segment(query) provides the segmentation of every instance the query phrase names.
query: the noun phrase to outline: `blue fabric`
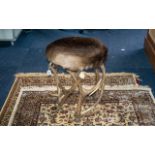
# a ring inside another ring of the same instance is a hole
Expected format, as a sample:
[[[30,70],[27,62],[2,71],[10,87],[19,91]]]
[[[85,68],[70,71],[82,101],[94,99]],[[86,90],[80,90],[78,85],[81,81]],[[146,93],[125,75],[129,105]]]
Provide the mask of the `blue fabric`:
[[[155,93],[155,74],[147,56],[144,51],[144,37],[146,36],[147,30],[139,29],[141,30],[133,30],[135,29],[129,30],[124,29],[114,30],[86,30],[79,33],[79,30],[32,30],[28,32],[23,31],[22,33],[16,42],[14,46],[12,46],[8,43],[0,43],[0,108],[3,104],[9,91],[14,79],[14,74],[21,72],[45,72],[47,69],[47,62],[45,58],[44,53],[46,47],[48,43],[62,37],[71,36],[94,37],[99,39],[103,41],[107,45],[109,49],[109,53],[106,65],[107,72],[132,72],[138,74],[142,80],[141,84],[150,86],[153,90],[153,93]]]

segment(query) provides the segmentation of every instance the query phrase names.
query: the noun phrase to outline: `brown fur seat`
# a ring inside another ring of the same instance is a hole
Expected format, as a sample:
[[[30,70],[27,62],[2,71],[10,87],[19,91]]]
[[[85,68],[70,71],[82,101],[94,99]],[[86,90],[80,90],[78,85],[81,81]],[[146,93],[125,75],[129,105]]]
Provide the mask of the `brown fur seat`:
[[[74,71],[81,70],[94,67],[98,67],[106,60],[107,54],[107,50],[106,46],[96,39],[92,38],[71,37],[70,37],[69,38],[65,38],[57,40],[50,44],[48,46],[46,50],[46,54],[48,61],[49,61],[64,68]]]

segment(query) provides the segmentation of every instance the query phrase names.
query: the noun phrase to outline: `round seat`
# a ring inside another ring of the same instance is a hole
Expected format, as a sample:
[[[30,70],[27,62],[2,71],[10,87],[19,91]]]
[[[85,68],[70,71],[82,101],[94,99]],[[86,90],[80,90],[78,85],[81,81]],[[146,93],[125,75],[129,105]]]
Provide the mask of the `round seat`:
[[[71,37],[70,37],[68,38],[63,38],[55,41],[49,44],[46,50],[46,54],[48,61],[49,61],[66,69],[73,70],[71,71],[76,71],[91,68],[98,67],[105,61],[107,54],[107,50],[106,46],[96,39],[92,38]]]

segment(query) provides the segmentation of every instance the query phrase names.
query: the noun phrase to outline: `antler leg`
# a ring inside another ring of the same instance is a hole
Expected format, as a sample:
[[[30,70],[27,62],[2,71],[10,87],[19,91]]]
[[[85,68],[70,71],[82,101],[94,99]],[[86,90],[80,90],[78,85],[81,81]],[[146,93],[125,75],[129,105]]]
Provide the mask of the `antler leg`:
[[[60,87],[61,87],[60,84],[57,72],[56,67],[53,63],[51,66],[51,69],[54,75],[54,79],[56,79],[57,92],[58,98],[58,104],[60,101],[61,90]]]
[[[80,121],[81,115],[82,105],[84,98],[85,97],[81,94],[80,94],[77,106],[75,110],[75,121]]]
[[[82,88],[82,89],[86,96],[89,95],[90,96],[94,94],[100,87],[102,79],[101,81],[99,71],[97,68],[95,71],[95,77],[96,81],[94,86],[90,89]]]
[[[97,68],[95,71],[95,75],[96,85],[98,82],[100,77],[99,76],[99,70]]]
[[[73,78],[77,87],[80,94],[79,93],[79,97],[76,109],[75,110],[75,121],[79,121],[81,116],[81,112],[82,106],[83,101],[86,95],[83,91],[81,84],[81,81],[78,75],[72,72],[69,72]]]
[[[64,88],[60,83],[58,84],[60,89],[62,90],[62,94],[60,98],[59,97],[58,109],[60,110],[62,106],[66,100],[75,90],[78,85],[77,81],[75,80],[76,81],[72,84],[71,88],[67,89]],[[67,71],[71,74],[71,76],[76,78],[74,74],[75,73],[70,72],[72,71]],[[57,78],[58,80],[58,75]]]
[[[73,92],[76,88],[76,85],[74,83],[69,90],[66,90],[62,97],[60,102],[58,106],[59,106],[59,108],[60,110],[65,101]]]
[[[104,65],[101,66],[102,76],[102,80],[100,85],[100,89],[101,89],[100,95],[98,99],[94,105],[88,109],[82,112],[82,115],[85,115],[89,113],[89,112],[93,112],[92,111],[97,105],[100,101],[101,101],[104,90],[105,84],[105,69]]]

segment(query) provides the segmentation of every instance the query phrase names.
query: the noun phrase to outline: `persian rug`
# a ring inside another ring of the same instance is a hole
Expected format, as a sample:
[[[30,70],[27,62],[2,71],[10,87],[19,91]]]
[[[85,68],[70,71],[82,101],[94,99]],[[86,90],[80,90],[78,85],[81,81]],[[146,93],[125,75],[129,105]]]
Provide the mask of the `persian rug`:
[[[92,114],[88,116],[82,116],[79,122],[75,121],[74,115],[74,111],[77,104],[77,99],[78,95],[76,91],[69,97],[63,105],[61,110],[57,111],[57,98],[51,95],[51,94],[56,92],[56,82],[53,76],[50,77],[43,73],[29,73],[25,74],[19,73],[21,74],[17,74],[14,82],[6,100],[0,114],[0,125],[3,126],[9,125],[18,126],[42,126],[49,125],[53,126],[58,125],[82,125],[86,126],[105,125],[116,125],[120,126],[135,125],[155,125],[155,101],[152,93],[150,88],[138,85],[139,79],[137,75],[130,73],[108,73],[106,76],[106,84],[105,88],[104,93],[100,102],[94,110]],[[86,98],[83,104],[83,110],[89,108],[94,104],[98,97],[100,92],[99,91],[92,95]],[[87,73],[86,78],[82,81],[85,88],[91,87],[93,84],[94,86],[95,77],[93,73]],[[73,81],[68,74],[59,74],[59,78],[61,82],[65,87],[69,87]]]

